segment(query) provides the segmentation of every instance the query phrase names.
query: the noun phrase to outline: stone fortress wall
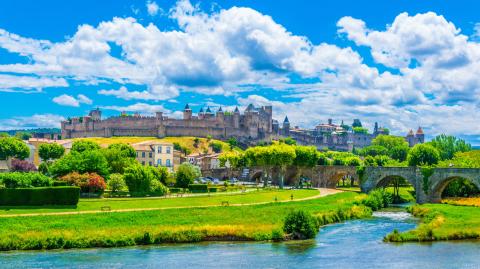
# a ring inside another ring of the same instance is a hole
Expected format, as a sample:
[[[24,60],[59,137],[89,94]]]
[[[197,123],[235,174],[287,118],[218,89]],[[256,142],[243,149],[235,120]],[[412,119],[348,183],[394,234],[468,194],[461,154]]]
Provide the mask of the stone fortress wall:
[[[208,107],[204,112],[203,107],[197,115],[193,115],[192,111],[187,104],[183,112],[183,119],[175,119],[164,116],[162,112],[157,112],[155,116],[128,115],[124,113],[120,116],[114,116],[103,120],[99,109],[91,111],[88,116],[74,118],[61,122],[62,137],[66,139],[71,138],[94,137],[131,136],[151,136],[155,137],[178,136],[189,136],[204,137],[211,136],[217,139],[227,139],[231,137],[235,137],[241,141],[256,141],[269,138],[272,134],[272,106],[267,106],[256,108],[252,105],[249,105],[242,115],[237,107],[233,113],[224,113],[221,108],[214,114]]]

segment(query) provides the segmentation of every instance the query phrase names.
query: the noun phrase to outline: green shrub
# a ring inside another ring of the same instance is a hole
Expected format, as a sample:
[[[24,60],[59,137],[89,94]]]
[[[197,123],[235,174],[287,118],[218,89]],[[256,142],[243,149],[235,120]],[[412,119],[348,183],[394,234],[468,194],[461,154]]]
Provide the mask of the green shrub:
[[[25,188],[36,187],[53,186],[53,179],[42,174],[37,172],[27,172],[29,173],[21,172],[11,172],[9,173],[0,173],[0,183],[4,185],[7,188]]]
[[[178,168],[177,172],[176,173],[176,187],[185,188],[186,188],[191,184],[193,183],[195,178],[201,177],[201,173],[200,168],[189,163],[182,163]]]
[[[157,179],[157,175],[154,173],[152,168],[146,167],[137,164],[129,167],[125,169],[124,179],[129,191],[132,196],[143,196],[148,194],[159,195],[163,195],[168,193],[168,189]]]
[[[188,188],[192,193],[207,193],[208,191],[208,185],[206,184],[190,184],[189,183]]]
[[[53,184],[54,187],[63,186],[69,186],[69,183],[65,181],[54,181]]]
[[[284,232],[291,235],[292,239],[310,239],[315,237],[318,232],[318,227],[314,217],[308,213],[301,211],[293,211],[289,213],[285,219],[283,228]]]
[[[0,189],[0,205],[5,206],[30,206],[53,205],[75,205],[78,203],[80,192],[80,187],[63,186],[61,187],[44,187],[32,188]]]
[[[379,209],[387,207],[389,204],[393,203],[393,195],[385,190],[386,189],[375,189],[370,192],[367,197],[361,202],[365,205],[369,207],[373,210],[379,210]]]
[[[117,192],[126,190],[127,188],[123,175],[119,174],[111,174],[109,179],[107,183],[108,189],[115,193]]]
[[[220,188],[216,187],[208,187],[208,192],[218,192],[218,189]]]

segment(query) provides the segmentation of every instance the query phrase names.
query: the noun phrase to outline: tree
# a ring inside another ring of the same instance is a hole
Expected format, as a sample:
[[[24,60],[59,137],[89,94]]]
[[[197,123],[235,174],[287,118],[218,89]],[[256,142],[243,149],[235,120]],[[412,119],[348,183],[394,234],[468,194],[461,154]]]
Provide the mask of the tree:
[[[187,162],[186,163],[182,163],[178,168],[176,174],[176,187],[183,188],[188,188],[188,184],[193,184],[194,180],[195,179],[201,177],[201,173],[199,167],[193,165]]]
[[[108,177],[109,173],[109,168],[107,160],[103,154],[100,150],[88,150],[80,153],[75,151],[71,151],[70,153],[65,155],[56,161],[49,167],[49,171],[53,176],[57,177],[65,175],[72,172],[85,173],[90,173],[94,172],[104,177]]]
[[[197,137],[195,137],[193,141],[194,141],[193,146],[196,148],[198,148],[200,141],[201,140]]]
[[[139,164],[135,164],[125,169],[124,179],[129,191],[132,196],[142,196],[146,194],[151,194],[162,195],[167,194],[168,190],[156,177],[151,167],[147,166],[143,166]]]
[[[56,143],[46,143],[40,145],[38,151],[40,158],[44,161],[52,160],[60,158],[65,152],[65,148],[62,146]]]
[[[295,149],[295,158],[293,162],[293,164],[297,167],[298,171],[298,176],[302,177],[303,169],[309,168],[312,169],[316,166],[320,156],[315,146],[296,146]]]
[[[168,169],[165,167],[157,167],[149,166],[146,168],[150,170],[150,171],[154,176],[154,178],[163,184],[166,185],[168,184],[169,174]]]
[[[389,135],[385,135],[381,134],[376,137],[372,140],[372,145],[381,146],[385,148],[390,149],[394,147],[402,145],[407,145],[408,147],[408,144],[403,137]]]
[[[109,189],[114,193],[125,190],[127,187],[124,179],[122,174],[111,174],[107,184]]]
[[[284,143],[288,145],[296,145],[297,141],[296,143],[296,140],[291,137],[288,137],[284,139],[280,139],[279,141],[280,143]]]
[[[368,129],[361,127],[353,127],[353,132],[357,134],[366,134],[368,133]]]
[[[285,233],[291,234],[293,239],[310,239],[315,237],[318,232],[318,228],[314,217],[310,214],[304,211],[291,211],[285,219],[283,229]]]
[[[407,159],[409,166],[426,166],[435,165],[439,162],[440,158],[440,155],[437,149],[432,146],[428,144],[416,144],[410,151]]]
[[[448,167],[469,168],[480,168],[480,151],[478,150],[472,150],[474,151],[462,152],[457,152],[451,160],[446,160],[439,162],[438,167]]]
[[[28,132],[16,132],[15,137],[21,140],[29,140],[32,136],[32,134]]]
[[[0,160],[5,160],[11,158],[22,159],[22,160],[26,158],[30,155],[30,150],[28,146],[21,140],[18,139],[14,137],[4,137],[0,138]]]
[[[408,153],[410,149],[408,145],[399,145],[394,147],[389,150],[389,154],[391,158],[397,160],[401,162],[405,161],[407,159]]]
[[[440,157],[441,160],[445,160],[452,159],[457,152],[466,152],[472,149],[471,145],[464,140],[458,138],[454,136],[448,136],[444,134],[435,137],[429,144],[430,144],[439,151]]]
[[[222,143],[214,141],[211,141],[209,145],[213,152],[218,153],[222,152]]]
[[[365,156],[370,156],[374,157],[380,155],[387,155],[388,153],[387,147],[386,149],[385,147],[378,145],[373,145],[365,147],[360,151],[360,155]]]
[[[80,153],[86,151],[92,150],[96,150],[100,149],[100,148],[99,144],[92,141],[84,140],[80,140],[73,142],[71,150],[72,152],[76,152]]]
[[[234,137],[230,137],[227,141],[227,142],[229,145],[231,150],[236,147],[238,146],[238,142],[236,138]]]
[[[108,148],[101,150],[106,159],[108,163],[110,173],[118,173],[123,174],[125,168],[132,165],[136,163],[136,152],[131,145],[120,143],[115,144],[111,144]]]
[[[287,166],[291,165],[295,159],[296,156],[294,147],[291,146],[286,144],[280,144],[278,145],[274,145],[270,146],[272,152],[271,159],[271,165],[275,166],[279,166],[281,171],[280,188],[283,188],[285,175]]]

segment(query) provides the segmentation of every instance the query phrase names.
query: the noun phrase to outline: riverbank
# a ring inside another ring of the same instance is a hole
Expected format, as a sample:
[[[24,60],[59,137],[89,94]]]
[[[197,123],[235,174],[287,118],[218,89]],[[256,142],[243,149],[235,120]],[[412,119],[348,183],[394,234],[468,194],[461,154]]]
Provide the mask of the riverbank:
[[[480,239],[480,208],[469,206],[459,206],[444,204],[426,204],[424,205],[416,205],[409,208],[409,212],[415,216],[421,218],[421,224],[415,229],[405,232],[394,231],[386,236],[383,240],[391,242],[407,242],[430,241],[453,240]]]
[[[14,217],[0,219],[0,250],[66,249],[71,248],[114,247],[168,243],[211,241],[248,241],[283,240],[285,236],[282,229],[284,217],[291,211],[301,209],[315,216],[318,226],[350,219],[370,217],[372,212],[369,208],[358,204],[366,195],[345,192],[315,199],[294,202],[230,207],[190,208],[157,210],[138,212],[109,212],[93,214],[78,215]]]

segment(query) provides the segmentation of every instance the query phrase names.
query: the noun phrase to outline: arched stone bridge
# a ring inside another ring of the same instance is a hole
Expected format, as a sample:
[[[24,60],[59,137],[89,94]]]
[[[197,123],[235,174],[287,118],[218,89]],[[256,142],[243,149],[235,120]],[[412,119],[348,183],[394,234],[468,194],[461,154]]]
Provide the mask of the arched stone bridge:
[[[417,167],[366,167],[365,172],[360,185],[362,192],[367,193],[372,190],[379,187],[385,186],[396,177],[401,177],[411,183],[415,190],[417,203],[437,203],[441,201],[441,195],[446,186],[453,180],[461,178],[469,180],[480,189],[480,169],[474,168],[435,168],[431,169],[430,173],[426,171],[422,174],[422,169]]]
[[[362,178],[360,181],[355,167],[341,166],[315,166],[317,167],[299,170],[294,167],[288,167],[285,179],[285,184],[291,184],[298,180],[300,174],[311,179],[313,187],[335,188],[337,184],[343,177],[347,176],[360,183],[361,192],[367,193],[376,188],[387,186],[393,180],[398,176],[406,180],[414,187],[416,194],[416,199],[418,203],[437,203],[441,201],[441,195],[446,186],[453,180],[460,178],[466,179],[470,181],[480,189],[480,169],[472,168],[433,168],[429,174],[424,175],[421,168],[415,167],[366,167]],[[222,168],[205,171],[202,171],[204,176],[211,176],[219,178],[230,177],[235,177],[240,178],[243,170],[239,170]],[[262,168],[256,167],[249,169],[247,177],[250,180],[260,179],[263,173]],[[272,176],[273,180],[278,180],[279,170],[277,167]]]

